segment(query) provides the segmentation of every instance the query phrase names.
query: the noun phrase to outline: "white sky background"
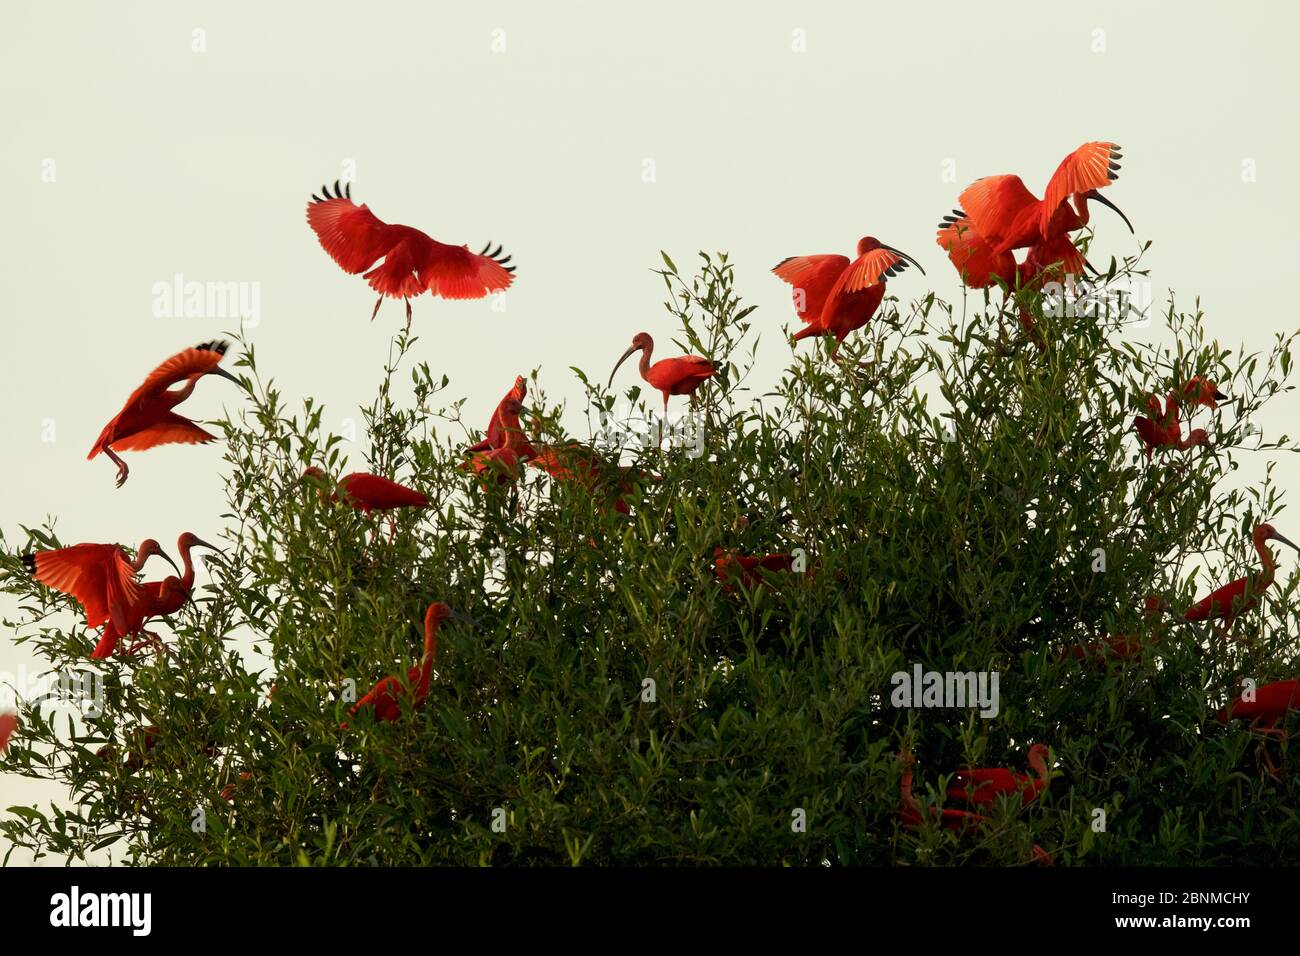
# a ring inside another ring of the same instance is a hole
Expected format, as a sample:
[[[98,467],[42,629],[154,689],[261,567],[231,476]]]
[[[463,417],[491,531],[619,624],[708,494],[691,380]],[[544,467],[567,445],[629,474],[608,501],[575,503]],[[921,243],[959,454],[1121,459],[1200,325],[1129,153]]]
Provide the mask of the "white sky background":
[[[151,534],[170,548],[181,530],[216,536],[222,503],[218,447],[170,447],[127,456],[132,478],[119,492],[107,459],[84,460],[101,427],[159,360],[235,325],[235,321],[153,317],[153,285],[181,273],[189,280],[258,283],[261,317],[252,333],[260,365],[292,403],[309,394],[325,402],[332,429],[372,399],[403,306],[390,301],[371,325],[372,291],[333,265],[303,220],[307,196],[355,162],[354,197],[387,221],[413,225],[448,243],[502,242],[520,269],[503,314],[483,302],[415,301],[416,358],[453,377],[449,396],[468,396],[467,418],[481,428],[515,375],[539,366],[549,396],[581,401],[571,364],[602,378],[638,330],[666,343],[675,330],[661,306],[660,248],[686,269],[698,249],[728,250],[764,341],[751,385],[766,389],[789,360],[780,326],[793,322],[788,287],[767,271],[787,255],[852,251],[859,236],[872,234],[919,259],[930,278],[909,270],[889,288],[906,302],[931,287],[951,302],[960,290],[932,229],[965,185],[981,175],[1016,171],[1038,195],[1063,155],[1093,138],[1122,143],[1125,168],[1107,193],[1155,245],[1148,257],[1158,303],[1171,287],[1187,309],[1199,294],[1211,329],[1226,344],[1268,349],[1275,331],[1298,326],[1291,290],[1297,205],[1297,6],[1275,3],[737,3],[516,3],[221,3],[6,4],[0,12],[0,87],[5,119],[0,294],[6,313],[0,431],[6,437],[0,524],[9,536],[53,513],[65,541],[136,541]],[[1110,211],[1095,207],[1097,263],[1138,246]],[[237,394],[231,384],[211,378],[180,411],[210,419]],[[0,775],[0,807],[56,796],[56,790]],[[1296,420],[1300,400],[1290,395],[1259,422],[1269,434]],[[0,676],[35,663],[0,633]],[[1282,459],[1281,485],[1300,493],[1294,462]],[[1257,182],[1242,182],[1243,160],[1255,162]],[[942,180],[944,160],[956,162],[956,183]],[[206,51],[193,52],[194,30],[205,30]],[[643,182],[644,160],[654,160],[656,182]],[[505,52],[493,52],[494,29],[504,31]],[[55,182],[42,182],[45,160],[54,160]]]

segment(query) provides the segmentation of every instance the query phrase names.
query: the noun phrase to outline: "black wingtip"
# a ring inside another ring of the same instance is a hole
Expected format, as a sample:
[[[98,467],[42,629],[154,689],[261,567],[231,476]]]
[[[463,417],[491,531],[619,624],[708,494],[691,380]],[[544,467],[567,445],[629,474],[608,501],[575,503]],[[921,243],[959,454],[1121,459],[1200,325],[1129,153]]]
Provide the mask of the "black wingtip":
[[[351,200],[350,189],[350,181],[345,183],[345,196],[349,201]]]
[[[29,574],[35,574],[36,570],[36,562],[35,555],[31,553],[26,553],[21,556],[21,561]]]
[[[229,342],[225,340],[214,340],[198,344],[195,349],[201,351],[212,351],[224,357],[229,347]]]

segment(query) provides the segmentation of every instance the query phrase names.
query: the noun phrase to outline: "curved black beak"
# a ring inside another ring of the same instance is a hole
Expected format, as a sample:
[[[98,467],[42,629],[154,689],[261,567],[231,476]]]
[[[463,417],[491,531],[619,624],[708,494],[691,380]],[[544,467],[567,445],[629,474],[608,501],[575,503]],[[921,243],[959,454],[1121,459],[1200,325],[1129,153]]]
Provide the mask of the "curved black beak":
[[[1228,401],[1228,396],[1220,391],[1217,388],[1213,394],[1214,401]]]
[[[618,361],[611,372],[607,385],[607,389],[611,387],[614,376],[618,370],[628,357],[642,348],[640,346],[633,343]]]
[[[177,576],[180,577],[182,573],[180,568],[176,564],[174,560],[163,550],[159,549],[156,554],[165,560],[175,571]]]
[[[1115,211],[1123,220],[1132,234],[1136,232],[1127,217],[1119,207],[1105,197],[1098,190],[1094,189],[1084,194],[1087,199],[1095,200]]]
[[[191,547],[204,547],[216,552],[224,555],[224,550],[201,539],[195,538],[195,539]]]
[[[881,247],[903,258],[913,265],[924,275],[925,271],[921,265],[913,258],[900,250],[890,246],[882,244]]]
[[[1272,538],[1290,547],[1300,553],[1300,547],[1282,535],[1276,532],[1273,533]]]
[[[465,613],[452,609],[450,615],[451,620],[467,625],[476,629],[481,629],[480,622],[476,619]]]

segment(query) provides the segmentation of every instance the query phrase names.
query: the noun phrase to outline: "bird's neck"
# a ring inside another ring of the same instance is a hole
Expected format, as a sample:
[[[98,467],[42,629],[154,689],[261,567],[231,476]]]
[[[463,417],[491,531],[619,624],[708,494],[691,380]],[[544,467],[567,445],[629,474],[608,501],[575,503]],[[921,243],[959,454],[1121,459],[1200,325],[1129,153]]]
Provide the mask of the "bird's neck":
[[[183,565],[183,571],[181,583],[186,593],[189,593],[193,585],[195,574],[190,547],[182,551]]]
[[[647,346],[642,349],[642,353],[639,364],[639,373],[643,378],[647,378],[651,364],[652,346]]]
[[[1254,580],[1255,588],[1260,591],[1265,590],[1271,586],[1274,580],[1277,565],[1265,541],[1261,541],[1254,544],[1264,569]]]
[[[173,407],[183,401],[191,395],[197,383],[197,377],[193,377],[188,379],[184,385],[178,389],[164,391],[164,394],[169,404],[169,407]]]

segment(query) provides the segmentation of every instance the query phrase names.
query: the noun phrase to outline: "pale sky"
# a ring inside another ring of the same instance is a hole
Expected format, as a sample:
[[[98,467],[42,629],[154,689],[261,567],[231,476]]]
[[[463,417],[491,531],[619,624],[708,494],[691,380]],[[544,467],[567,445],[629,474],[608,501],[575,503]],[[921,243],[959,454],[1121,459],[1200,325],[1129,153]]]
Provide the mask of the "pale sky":
[[[1282,3],[713,3],[253,3],[7,4],[0,8],[0,75],[7,134],[0,158],[7,226],[0,234],[8,338],[0,360],[7,387],[0,427],[7,440],[0,525],[10,537],[52,513],[65,541],[173,541],[181,531],[218,535],[220,448],[171,447],[128,456],[132,478],[119,492],[108,460],[84,460],[101,427],[158,361],[237,324],[235,320],[154,316],[154,285],[175,280],[247,283],[259,293],[258,363],[294,403],[309,394],[324,402],[333,429],[372,399],[403,306],[390,302],[370,324],[371,290],[326,257],[303,219],[309,193],[355,169],[352,196],[387,221],[413,225],[448,243],[501,242],[519,269],[503,313],[483,301],[415,300],[416,358],[447,374],[480,428],[516,375],[540,366],[548,395],[581,401],[571,364],[602,378],[639,330],[665,342],[675,331],[663,310],[658,249],[685,266],[699,249],[728,250],[763,342],[753,383],[771,385],[790,356],[780,328],[793,321],[788,288],[768,271],[785,256],[851,251],[867,233],[912,254],[930,275],[909,271],[889,286],[905,302],[931,288],[950,301],[959,295],[957,276],[934,241],[934,224],[978,176],[1016,171],[1037,194],[1065,154],[1091,139],[1122,143],[1125,168],[1107,193],[1135,223],[1136,240],[1108,210],[1096,209],[1098,262],[1154,240],[1148,259],[1159,302],[1171,287],[1185,308],[1199,295],[1211,332],[1229,345],[1267,350],[1275,332],[1300,325],[1290,294],[1300,182],[1295,175],[1298,8]],[[209,419],[236,396],[233,385],[207,379],[181,411]],[[0,807],[50,797],[52,790],[0,775]],[[0,633],[0,683],[33,661]],[[1259,423],[1269,432],[1297,419],[1300,400],[1288,395]],[[1300,493],[1294,462],[1282,460],[1279,483]]]

